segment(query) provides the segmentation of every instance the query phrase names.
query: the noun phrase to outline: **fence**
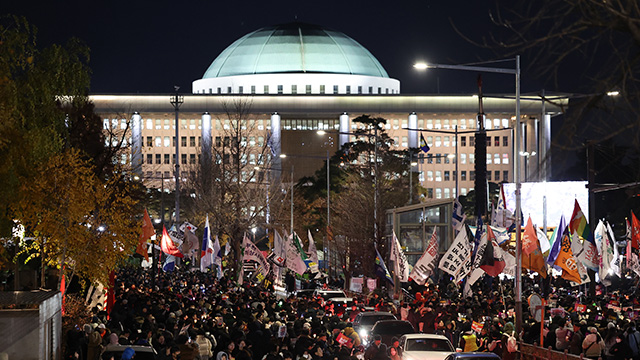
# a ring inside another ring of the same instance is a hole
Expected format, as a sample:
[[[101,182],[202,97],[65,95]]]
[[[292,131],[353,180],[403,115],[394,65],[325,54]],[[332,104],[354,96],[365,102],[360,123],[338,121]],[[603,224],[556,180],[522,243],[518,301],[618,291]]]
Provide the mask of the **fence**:
[[[579,355],[569,354],[567,350],[562,352],[551,350],[551,346],[547,349],[542,347],[523,343],[519,342],[518,345],[519,346],[520,360],[539,360],[543,359],[550,360],[584,360],[588,359],[582,354]],[[598,360],[602,360],[600,357]]]

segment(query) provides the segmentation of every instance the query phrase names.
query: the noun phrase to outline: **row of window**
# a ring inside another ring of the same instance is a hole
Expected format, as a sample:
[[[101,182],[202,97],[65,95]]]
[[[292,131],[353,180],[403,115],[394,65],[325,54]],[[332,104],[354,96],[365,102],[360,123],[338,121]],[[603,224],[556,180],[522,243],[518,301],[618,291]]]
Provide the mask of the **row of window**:
[[[434,181],[438,182],[443,181],[454,181],[456,178],[456,171],[447,171],[449,170],[442,171],[438,170],[434,171],[430,170],[426,172],[426,181]],[[486,175],[488,181],[493,181],[497,182],[504,181],[508,181],[509,175],[509,171],[505,170],[502,171],[498,170],[493,171],[487,170]],[[469,171],[469,177],[467,180],[467,171],[463,170],[464,171],[460,171],[460,181],[475,181],[475,171]],[[422,171],[419,176],[420,181],[425,181],[424,176]]]
[[[445,164],[456,163],[456,159],[454,154],[445,154],[435,153],[433,154],[430,153],[426,154],[420,154],[418,159],[420,164],[423,164],[426,156],[427,164],[440,164],[444,163]],[[486,154],[486,164],[509,164],[509,153],[503,153],[501,154],[497,153],[492,154]],[[458,155],[460,159],[460,164],[475,164],[475,153],[459,153]]]
[[[154,164],[161,165],[175,164],[175,154],[146,154],[146,164],[150,165]],[[251,153],[249,154],[244,154],[239,158],[243,166],[249,164],[254,165],[263,165],[265,158],[269,159],[270,155],[255,154]],[[181,154],[181,164],[195,164],[200,161],[201,157],[200,154]],[[216,154],[215,160],[217,164],[229,164],[232,156],[228,153]],[[237,165],[236,159],[234,158],[233,164]]]
[[[387,88],[368,86],[369,87],[345,85],[343,94],[395,94],[396,90]],[[304,89],[295,84],[290,86],[288,94],[312,94],[312,85],[305,85]],[[249,94],[253,95],[257,94],[257,88],[255,85],[251,85],[246,93],[244,86],[238,86],[236,94]],[[263,85],[261,94],[271,94],[271,89],[270,85]],[[277,94],[281,95],[285,93],[285,89],[284,85],[276,85]],[[326,85],[319,85],[319,94],[328,94]],[[340,94],[340,85],[333,85],[332,92],[335,95]],[[226,94],[234,94],[234,90],[232,86],[227,86],[226,90]],[[223,94],[223,87],[217,87],[215,90],[215,94]],[[209,88],[207,93],[214,94],[214,88]],[[354,90],[357,92],[352,92]]]
[[[433,129],[453,129],[457,126],[460,129],[472,129],[476,128],[476,119],[418,119],[418,130]],[[282,126],[289,126],[293,129],[297,129],[301,126],[311,129],[326,129],[335,127],[340,120],[334,119],[315,120],[309,119],[300,119],[288,120],[282,119]],[[142,128],[149,130],[166,130],[175,129],[175,119],[143,119],[143,123]],[[255,120],[241,120],[241,126],[243,130],[256,128],[260,130],[268,129],[270,125],[270,119],[257,119]],[[123,130],[127,128],[129,120],[125,119],[103,119],[103,129],[119,129]],[[509,127],[509,119],[485,119],[485,129],[497,129]],[[408,119],[391,119],[384,125],[387,130],[392,129],[397,130],[401,128],[405,129],[408,128]],[[193,130],[201,128],[202,119],[180,119],[181,129],[189,129]],[[231,129],[230,120],[214,119],[216,129]],[[304,125],[301,124],[300,121],[305,121]],[[434,142],[428,141],[429,145]],[[354,124],[351,128],[355,128]]]

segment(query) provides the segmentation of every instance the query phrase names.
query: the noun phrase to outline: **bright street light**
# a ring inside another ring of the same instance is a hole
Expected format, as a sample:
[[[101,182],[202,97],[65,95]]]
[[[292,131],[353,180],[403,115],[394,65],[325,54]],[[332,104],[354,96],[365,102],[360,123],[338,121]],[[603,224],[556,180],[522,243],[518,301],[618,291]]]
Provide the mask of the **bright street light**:
[[[476,66],[491,63],[495,63],[499,61],[491,61],[482,63],[462,65],[454,65],[434,64],[418,63],[414,64],[414,68],[418,70],[424,70],[431,68],[484,72],[507,74],[514,75],[515,79],[515,113],[516,125],[514,128],[514,154],[519,154],[521,145],[520,110],[520,57],[518,54],[515,58],[502,60],[500,61],[515,61],[515,68],[500,68],[485,66]],[[520,333],[522,326],[522,245],[521,233],[522,231],[521,210],[521,184],[520,171],[521,164],[520,156],[514,156],[514,181],[516,186],[515,193],[516,206],[515,209],[516,234],[516,254],[515,287],[516,333]]]

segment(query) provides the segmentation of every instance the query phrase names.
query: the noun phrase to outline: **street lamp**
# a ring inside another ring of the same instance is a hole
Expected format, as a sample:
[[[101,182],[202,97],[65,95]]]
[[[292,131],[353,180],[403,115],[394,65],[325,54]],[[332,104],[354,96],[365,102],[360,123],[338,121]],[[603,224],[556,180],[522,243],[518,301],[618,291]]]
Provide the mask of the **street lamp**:
[[[515,139],[514,144],[514,165],[515,171],[514,178],[516,187],[515,194],[516,206],[515,210],[516,232],[516,259],[515,282],[515,289],[516,297],[515,301],[516,321],[516,333],[520,333],[522,326],[522,267],[521,224],[521,190],[520,167],[520,160],[518,155],[520,152],[520,141],[521,135],[520,120],[520,56],[518,55],[513,59],[508,59],[503,61],[515,61],[515,66],[513,69],[507,68],[500,68],[484,66],[477,66],[476,64],[460,65],[429,64],[423,63],[418,63],[414,64],[414,68],[421,70],[425,70],[429,68],[434,68],[458,70],[484,72],[514,75],[515,79],[515,116],[516,124],[514,134]],[[486,62],[489,63],[494,63],[498,61]]]
[[[180,87],[178,86],[174,86],[175,94],[170,97],[170,104],[174,107],[175,113],[175,180],[176,184],[175,185],[176,192],[175,197],[175,222],[177,227],[179,226],[180,218],[180,167],[179,148],[180,144],[179,131],[179,107],[183,104],[184,100],[183,96],[179,95],[178,91]]]

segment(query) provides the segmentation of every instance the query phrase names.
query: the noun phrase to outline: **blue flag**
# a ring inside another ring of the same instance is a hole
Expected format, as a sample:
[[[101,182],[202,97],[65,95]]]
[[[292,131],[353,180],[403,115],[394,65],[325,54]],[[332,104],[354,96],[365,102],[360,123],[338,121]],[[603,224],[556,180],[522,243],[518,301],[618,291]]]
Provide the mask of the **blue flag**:
[[[375,263],[376,275],[382,278],[386,278],[393,286],[394,282],[388,270],[385,265],[383,260],[376,247],[376,256]]]
[[[171,255],[167,255],[167,257],[163,265],[163,271],[166,272],[170,272],[174,270],[175,270],[175,256]]]
[[[430,149],[429,145],[427,143],[422,133],[420,136],[420,149],[425,153],[427,153]]]
[[[566,228],[564,216],[562,214],[560,221],[560,223],[554,232],[551,239],[552,240],[552,244],[546,261],[548,265],[553,266],[557,269],[560,268],[554,265],[559,254],[562,241],[562,237],[565,229]]]

